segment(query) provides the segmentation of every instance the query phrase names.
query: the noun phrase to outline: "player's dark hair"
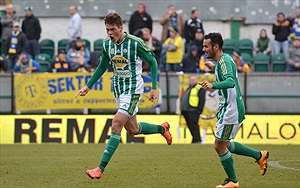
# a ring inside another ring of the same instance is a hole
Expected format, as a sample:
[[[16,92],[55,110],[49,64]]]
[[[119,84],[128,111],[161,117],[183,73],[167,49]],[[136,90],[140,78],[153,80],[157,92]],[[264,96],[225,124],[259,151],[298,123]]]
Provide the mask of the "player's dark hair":
[[[123,21],[120,15],[116,13],[109,13],[109,14],[105,16],[104,20],[105,24],[115,24],[119,27],[122,26],[123,22]]]
[[[193,14],[197,11],[199,10],[197,8],[193,8],[191,12],[191,14]]]
[[[204,37],[204,39],[210,39],[210,42],[213,47],[215,44],[219,45],[219,48],[222,49],[223,43],[223,39],[221,34],[219,33],[211,32],[213,33],[206,34]]]

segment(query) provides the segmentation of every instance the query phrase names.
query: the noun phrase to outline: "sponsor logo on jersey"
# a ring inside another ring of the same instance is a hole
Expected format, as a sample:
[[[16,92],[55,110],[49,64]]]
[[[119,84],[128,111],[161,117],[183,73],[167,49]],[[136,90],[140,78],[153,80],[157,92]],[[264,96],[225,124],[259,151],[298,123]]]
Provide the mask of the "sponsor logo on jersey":
[[[132,77],[131,76],[131,72],[128,70],[118,70],[114,73],[115,75],[116,76],[126,78]]]
[[[114,63],[117,68],[122,68],[126,66],[127,64],[128,66],[128,60],[126,59],[122,56],[117,55],[112,58],[112,62]]]
[[[114,75],[120,77],[127,78],[131,77],[131,73],[128,69],[129,60],[128,60],[122,56],[118,55],[117,55],[112,58],[112,62],[116,67],[116,71],[115,69]]]
[[[221,96],[220,94],[219,99],[219,104],[225,104],[225,100],[224,96]]]
[[[114,54],[115,52],[114,48],[111,48],[110,51],[111,54]]]

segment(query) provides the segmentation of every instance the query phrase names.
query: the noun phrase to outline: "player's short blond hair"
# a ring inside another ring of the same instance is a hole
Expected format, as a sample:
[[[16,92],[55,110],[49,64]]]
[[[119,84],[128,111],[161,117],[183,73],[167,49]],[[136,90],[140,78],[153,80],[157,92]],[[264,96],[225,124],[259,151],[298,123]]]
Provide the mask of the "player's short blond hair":
[[[14,8],[13,4],[8,4],[7,3],[6,8]]]
[[[143,28],[141,29],[142,33],[151,33],[150,29],[149,29],[145,27],[146,28]]]

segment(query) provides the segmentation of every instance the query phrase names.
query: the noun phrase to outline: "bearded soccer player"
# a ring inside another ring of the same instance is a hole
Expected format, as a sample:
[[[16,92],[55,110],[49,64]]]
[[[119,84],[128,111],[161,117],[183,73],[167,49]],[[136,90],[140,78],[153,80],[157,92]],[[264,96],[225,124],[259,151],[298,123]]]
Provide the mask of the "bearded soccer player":
[[[228,177],[225,180],[221,185],[216,186],[216,188],[239,188],[239,183],[235,172],[232,154],[233,153],[254,158],[260,166],[262,175],[266,174],[267,166],[267,159],[269,155],[269,151],[258,151],[242,144],[234,141],[233,140],[237,133],[241,123],[245,118],[245,109],[240,89],[236,67],[232,57],[222,52],[223,40],[220,33],[210,33],[204,36],[203,49],[208,59],[213,59],[205,63],[208,68],[215,71],[216,82],[209,83],[205,80],[199,83],[204,89],[210,90],[219,89],[219,109],[218,109],[215,139],[214,147],[220,158],[221,163]]]
[[[154,103],[157,98],[157,76],[158,72],[156,59],[153,53],[141,39],[127,33],[123,31],[123,22],[121,17],[116,13],[109,13],[104,19],[106,30],[109,37],[103,41],[103,51],[100,59],[100,63],[91,78],[85,86],[79,90],[75,97],[81,96],[85,96],[98,79],[103,75],[108,68],[109,64],[113,67],[114,74],[112,79],[114,94],[117,102],[118,110],[112,121],[112,132],[110,138],[102,155],[99,165],[95,168],[91,170],[87,170],[86,173],[90,178],[101,178],[106,167],[118,146],[120,142],[120,137],[123,126],[130,135],[145,134],[151,134],[160,133],[165,138],[168,145],[171,145],[172,141],[171,135],[169,131],[170,125],[166,122],[160,125],[157,125],[144,122],[137,122],[136,115],[138,111],[138,104],[144,89],[144,85],[142,77],[142,59],[149,63],[152,76],[152,88],[149,100]]]

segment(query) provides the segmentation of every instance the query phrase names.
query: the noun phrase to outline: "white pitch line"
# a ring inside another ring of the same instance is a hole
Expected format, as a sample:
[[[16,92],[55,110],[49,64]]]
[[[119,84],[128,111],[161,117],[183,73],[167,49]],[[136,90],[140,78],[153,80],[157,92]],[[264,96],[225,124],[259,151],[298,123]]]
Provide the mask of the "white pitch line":
[[[268,161],[268,165],[276,168],[287,169],[293,170],[300,171],[300,168],[295,168],[283,166],[278,163],[281,162],[300,162],[300,160],[283,160],[279,161]]]

